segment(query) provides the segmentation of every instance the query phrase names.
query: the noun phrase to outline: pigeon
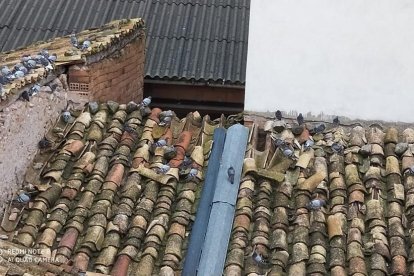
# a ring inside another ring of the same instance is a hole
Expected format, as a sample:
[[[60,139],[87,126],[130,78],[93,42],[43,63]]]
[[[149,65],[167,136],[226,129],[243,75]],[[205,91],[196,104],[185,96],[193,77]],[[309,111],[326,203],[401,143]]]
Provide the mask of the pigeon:
[[[6,66],[3,66],[1,69],[1,73],[3,76],[7,76],[12,74],[11,70]]]
[[[129,133],[134,133],[135,132],[134,128],[130,127],[132,126],[127,125],[125,126],[124,127],[124,131],[128,132]]]
[[[52,144],[51,143],[46,137],[42,138],[38,143],[38,148],[41,149],[45,149],[51,147]]]
[[[41,55],[47,59],[48,59],[50,55],[49,54],[48,50],[44,49],[43,49],[38,53]]]
[[[235,170],[232,166],[230,166],[227,171],[228,177],[229,182],[232,184],[234,184]]]
[[[316,198],[312,200],[308,203],[308,205],[307,206],[309,210],[318,210],[324,206],[326,205],[326,204],[325,200]]]
[[[152,98],[153,97],[149,96],[145,98],[141,101],[140,106],[145,107],[149,106],[151,103]]]
[[[291,147],[287,146],[283,147],[281,149],[283,153],[286,157],[293,158],[294,156],[294,151]]]
[[[15,77],[16,78],[23,78],[25,75],[26,74],[22,71],[19,70],[17,71],[13,74]]]
[[[334,152],[336,153],[340,153],[342,152],[344,148],[343,145],[342,145],[338,143],[333,143],[331,147]]]
[[[24,55],[21,57],[21,61],[22,63],[27,62],[30,60],[31,60],[31,56],[29,55]]]
[[[414,166],[409,167],[407,170],[406,168],[406,173],[410,175],[414,175]]]
[[[297,117],[297,121],[299,125],[305,124],[304,123],[304,118],[302,114],[303,113],[299,113],[299,115]]]
[[[48,57],[49,62],[53,62],[52,63],[56,62],[57,58],[57,55],[55,54],[53,54]]]
[[[163,164],[161,167],[157,168],[156,169],[156,173],[159,174],[165,174],[169,171],[170,167],[168,164]]]
[[[304,146],[304,151],[306,151],[310,149],[314,144],[314,141],[311,139],[307,139],[309,140],[306,140],[303,146]]]
[[[26,90],[24,91],[20,94],[20,95],[18,99],[20,99],[20,100],[29,102],[30,101],[30,97],[28,91]]]
[[[6,76],[0,75],[0,83],[1,85],[5,85],[11,82],[10,81],[10,80],[5,77]]]
[[[173,117],[164,117],[159,123],[158,125],[161,126],[169,126],[171,124],[172,118]]]
[[[81,48],[82,52],[83,51],[87,50],[91,45],[91,42],[88,40],[84,40],[86,41],[83,41]]]
[[[333,120],[333,124],[336,126],[338,126],[340,123],[339,117],[337,115]]]
[[[73,47],[78,48],[79,44],[78,45],[78,40],[75,34],[73,32],[70,36],[70,41]]]
[[[96,114],[94,113],[98,112],[99,108],[99,104],[95,101],[90,102],[88,104],[89,112],[93,114]]]
[[[258,252],[257,253],[256,246],[257,245],[255,245],[252,252],[252,258],[255,263],[260,266],[268,266],[270,265],[268,260],[265,259],[263,255]]]
[[[185,179],[186,183],[187,182],[195,180],[196,177],[198,173],[198,170],[194,168],[192,168],[189,173]]]
[[[315,126],[314,127],[314,128],[310,130],[310,134],[313,134],[311,135],[315,134],[322,133],[325,129],[326,128],[324,124],[322,123],[320,123]]]
[[[28,92],[30,96],[34,96],[35,95],[39,92],[41,87],[40,86],[38,83],[34,84],[29,90],[29,92]]]
[[[64,122],[67,123],[70,121],[71,117],[71,115],[69,111],[68,110],[64,110],[66,111],[63,111],[61,117]]]
[[[280,110],[277,110],[275,113],[275,115],[276,119],[280,121],[281,119],[282,121],[282,114]]]
[[[283,140],[279,138],[276,138],[274,141],[275,146],[278,147],[282,147],[286,145],[286,142]]]
[[[18,194],[16,198],[13,199],[14,202],[25,203],[29,202],[31,198],[29,194],[25,192],[22,192]]]
[[[172,159],[172,158],[176,157],[177,153],[177,151],[175,147],[171,145],[172,146],[168,146],[164,147],[164,158],[168,160]]]
[[[38,67],[36,61],[32,59],[28,60],[27,62],[23,62],[23,64],[28,70],[37,68]]]
[[[150,151],[153,152],[154,152],[156,148],[165,146],[167,145],[167,141],[164,139],[159,139],[159,140],[151,145]]]
[[[193,161],[191,157],[184,156],[183,162],[181,163],[180,168],[185,169],[186,169],[190,166],[192,165]]]

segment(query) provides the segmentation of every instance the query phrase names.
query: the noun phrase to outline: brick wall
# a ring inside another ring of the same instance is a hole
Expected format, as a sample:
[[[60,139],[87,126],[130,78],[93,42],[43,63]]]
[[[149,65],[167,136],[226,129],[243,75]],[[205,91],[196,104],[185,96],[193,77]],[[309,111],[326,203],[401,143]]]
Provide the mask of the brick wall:
[[[80,93],[87,95],[90,100],[106,101],[111,100],[122,103],[126,103],[130,101],[140,101],[143,96],[144,64],[145,60],[145,38],[139,37],[134,41],[112,55],[100,61],[87,66],[83,65],[74,65],[69,68],[69,83],[70,87],[75,88],[79,87],[76,83],[85,84],[89,84],[87,91],[82,91],[82,87],[86,88],[80,84]]]

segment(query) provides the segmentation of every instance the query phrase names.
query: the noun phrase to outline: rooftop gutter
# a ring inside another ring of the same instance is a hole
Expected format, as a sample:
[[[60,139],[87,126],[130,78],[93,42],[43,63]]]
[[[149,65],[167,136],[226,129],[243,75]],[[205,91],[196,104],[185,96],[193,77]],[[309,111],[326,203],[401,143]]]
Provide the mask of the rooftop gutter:
[[[201,82],[181,81],[161,80],[148,79],[146,75],[146,78],[144,78],[144,83],[159,84],[179,85],[194,86],[204,86],[208,87],[225,88],[229,88],[245,90],[245,85],[227,84],[222,84],[212,83],[208,81],[206,82]]]

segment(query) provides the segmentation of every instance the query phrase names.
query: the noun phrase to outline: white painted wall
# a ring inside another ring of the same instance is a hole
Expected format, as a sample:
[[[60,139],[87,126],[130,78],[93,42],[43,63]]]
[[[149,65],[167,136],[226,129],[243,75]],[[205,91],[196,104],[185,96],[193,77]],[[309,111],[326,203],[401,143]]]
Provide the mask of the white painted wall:
[[[392,121],[397,120],[414,123],[414,1],[409,0],[252,0],[251,4],[245,110],[252,111],[296,110],[303,113],[307,112],[346,116],[355,119],[376,119]]]

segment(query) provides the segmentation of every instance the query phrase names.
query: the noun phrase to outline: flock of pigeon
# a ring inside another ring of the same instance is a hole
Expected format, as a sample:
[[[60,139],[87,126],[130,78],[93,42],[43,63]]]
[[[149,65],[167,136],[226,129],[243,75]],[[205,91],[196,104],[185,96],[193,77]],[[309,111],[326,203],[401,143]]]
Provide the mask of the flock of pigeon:
[[[14,65],[12,69],[7,66],[2,66],[0,74],[0,97],[3,97],[5,93],[4,86],[8,84],[17,79],[22,78],[26,75],[32,72],[32,70],[43,67],[48,71],[50,71],[54,69],[53,65],[57,59],[57,54],[49,54],[48,50],[44,49],[37,54],[33,56],[25,54],[21,58],[20,62]],[[79,43],[77,37],[73,32],[70,37],[70,41],[73,47],[85,51],[91,46],[91,42],[89,40],[85,40],[81,43]],[[20,99],[25,101],[29,101],[31,96],[32,96],[39,92],[40,86],[36,84],[27,91],[22,92],[19,98]]]
[[[0,74],[0,97],[4,96],[5,92],[3,86],[8,84],[17,79],[22,78],[26,75],[31,73],[35,69],[44,67],[48,71],[53,70],[53,65],[57,58],[57,54],[50,54],[46,49],[42,49],[38,54],[33,56],[29,55],[22,55],[20,62],[16,64],[11,68],[7,66],[2,66]],[[37,83],[28,91],[23,92],[20,98],[28,101],[30,96],[32,96],[38,92],[39,92],[40,87]]]
[[[292,159],[297,159],[294,153],[294,145],[290,144],[283,140],[279,138],[274,138],[274,145],[281,150],[284,155]],[[318,198],[314,198],[309,202],[308,207],[309,210],[317,210],[321,208],[327,204],[323,199]],[[326,127],[324,123],[318,123],[313,126],[308,132],[313,135],[325,132]],[[294,128],[298,128],[298,134],[303,130],[305,124],[303,116],[301,112],[296,118],[297,124],[292,127]],[[309,136],[309,139],[304,142],[302,146],[298,145],[295,145],[300,148],[304,151],[306,151],[313,147],[314,143],[312,136]],[[332,151],[339,154],[343,152],[344,148],[342,144],[334,142],[331,146]],[[283,117],[281,111],[277,110],[275,114],[276,121],[282,121]],[[335,117],[332,122],[335,127],[340,125],[340,121],[338,117]]]

